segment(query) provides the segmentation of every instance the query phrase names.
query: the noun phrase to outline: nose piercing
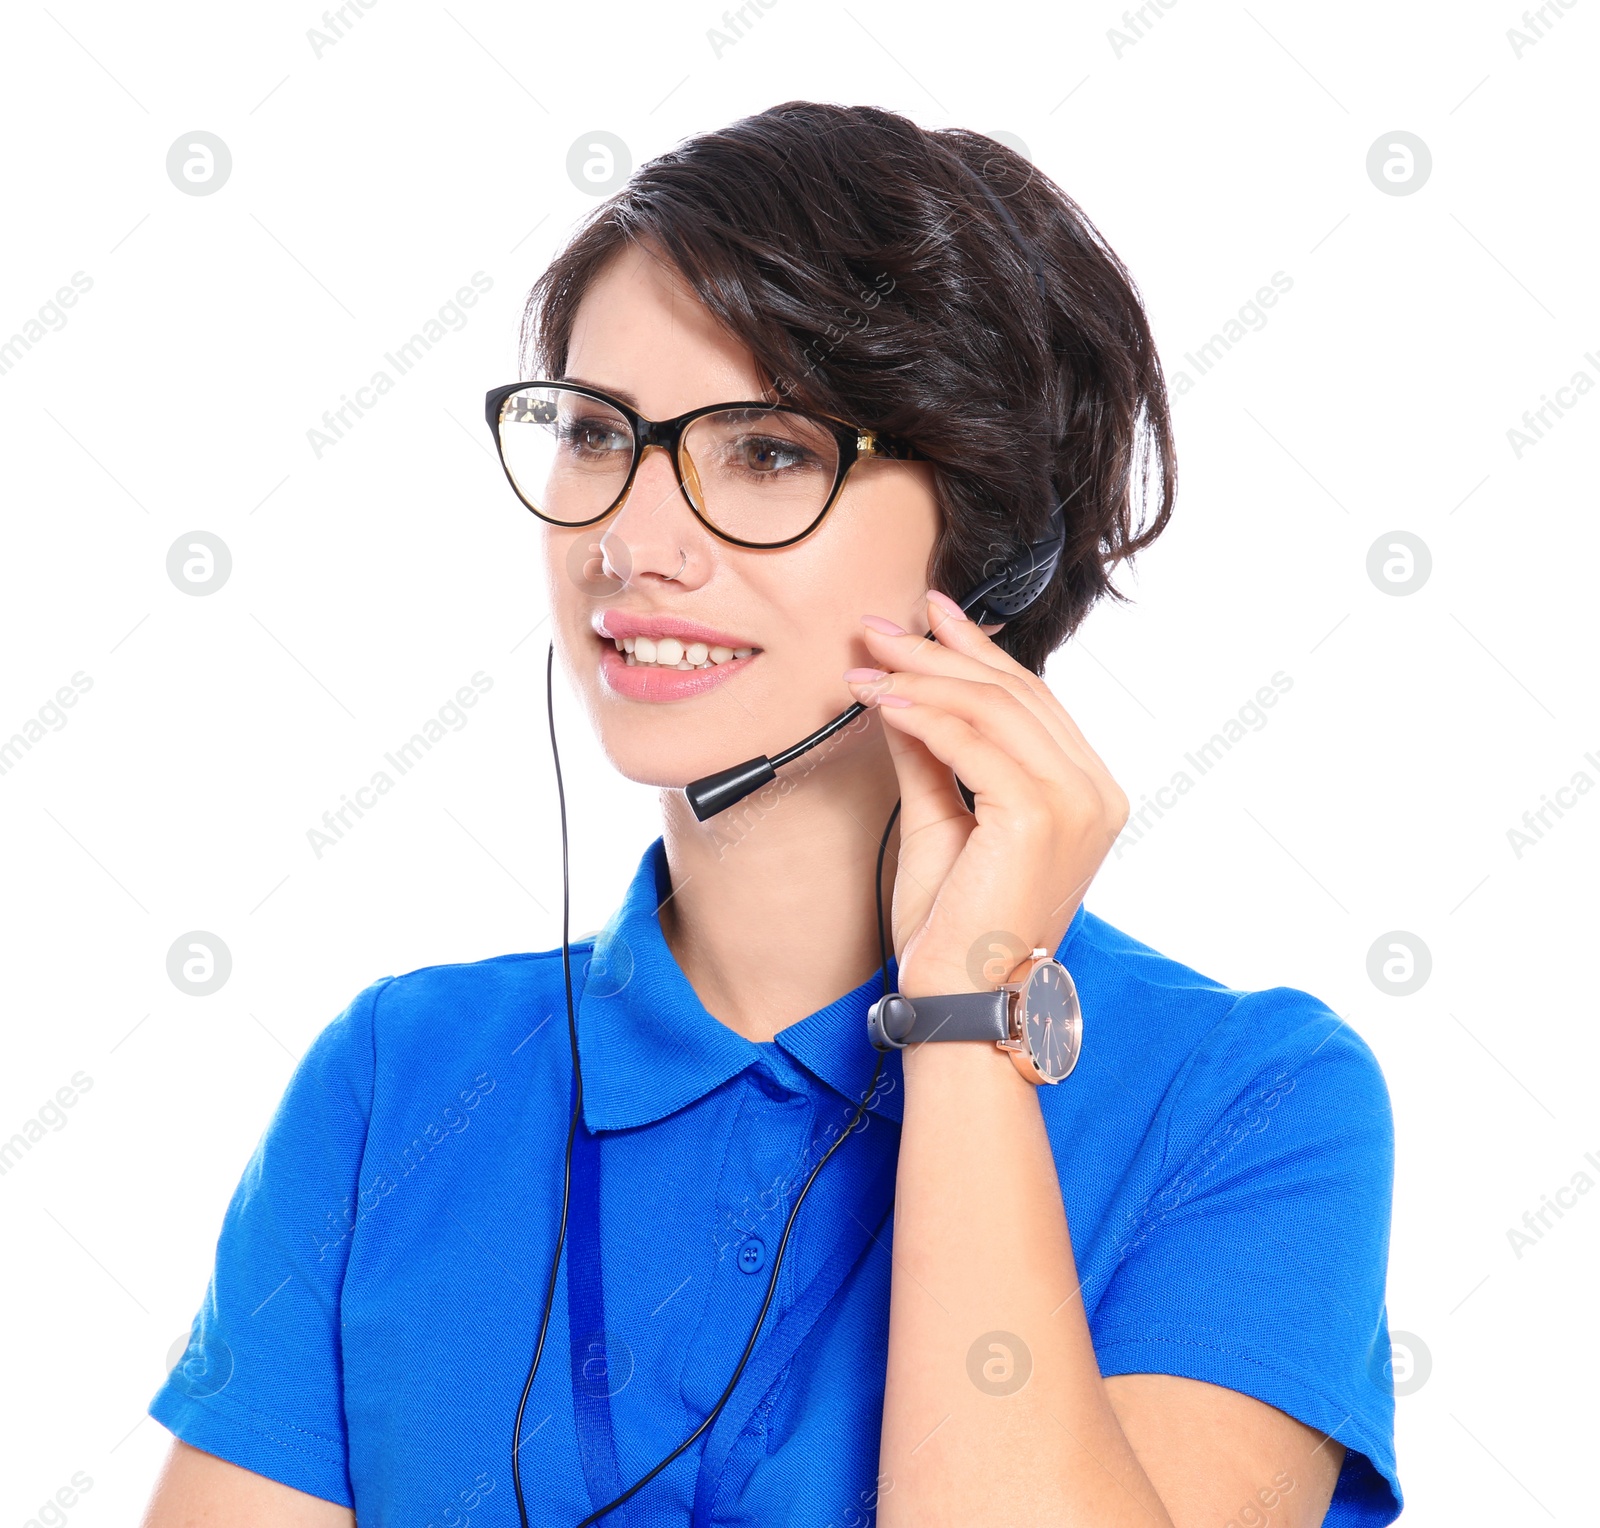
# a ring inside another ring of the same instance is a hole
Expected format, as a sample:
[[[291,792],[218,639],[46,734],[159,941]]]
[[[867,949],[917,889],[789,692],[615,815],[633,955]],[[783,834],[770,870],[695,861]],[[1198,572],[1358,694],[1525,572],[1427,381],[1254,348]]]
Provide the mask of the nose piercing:
[[[687,563],[687,552],[680,548],[680,554],[681,560],[678,567],[672,575],[670,575],[670,579],[675,581],[684,570]]]

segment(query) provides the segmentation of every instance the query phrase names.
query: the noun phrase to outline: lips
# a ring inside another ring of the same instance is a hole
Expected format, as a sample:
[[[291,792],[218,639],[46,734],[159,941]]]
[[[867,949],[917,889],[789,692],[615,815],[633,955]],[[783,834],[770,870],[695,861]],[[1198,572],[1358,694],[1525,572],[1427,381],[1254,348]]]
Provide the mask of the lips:
[[[693,698],[721,684],[755,660],[761,649],[732,634],[677,617],[608,610],[596,614],[592,625],[603,645],[600,662],[601,676],[608,687],[621,698],[650,702],[665,702]]]
[[[608,645],[603,651],[600,662],[600,673],[607,687],[620,697],[631,700],[650,702],[667,702],[694,698],[720,685],[755,661],[755,656],[699,668],[680,669],[648,664],[629,665],[625,654]]]

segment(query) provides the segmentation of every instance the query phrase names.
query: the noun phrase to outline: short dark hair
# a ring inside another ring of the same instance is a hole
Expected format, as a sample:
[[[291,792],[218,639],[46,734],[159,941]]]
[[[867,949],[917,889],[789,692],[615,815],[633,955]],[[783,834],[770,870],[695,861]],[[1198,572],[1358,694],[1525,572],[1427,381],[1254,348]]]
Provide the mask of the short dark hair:
[[[1113,567],[1153,541],[1169,520],[1177,473],[1165,382],[1139,294],[1128,272],[1078,206],[1021,153],[964,128],[927,130],[900,114],[873,107],[791,101],[693,138],[639,167],[624,186],[594,211],[534,285],[524,313],[521,340],[526,376],[561,376],[577,310],[589,283],[620,249],[636,243],[670,262],[713,315],[753,354],[777,400],[900,436],[933,462],[942,523],[929,573],[934,586],[959,598],[1027,541],[1044,537],[1054,505],[1065,499],[1068,542],[1047,594],[1007,626],[1000,642],[1035,673],[1102,595],[1124,599],[1109,578]],[[1027,242],[1023,246],[972,172],[984,178]],[[1040,275],[1049,301],[1041,314]]]

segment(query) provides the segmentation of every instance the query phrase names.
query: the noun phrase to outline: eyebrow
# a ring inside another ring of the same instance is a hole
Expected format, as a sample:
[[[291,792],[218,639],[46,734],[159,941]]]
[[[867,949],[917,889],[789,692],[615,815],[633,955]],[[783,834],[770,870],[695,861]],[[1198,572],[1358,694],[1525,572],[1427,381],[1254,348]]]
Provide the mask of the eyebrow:
[[[616,386],[607,385],[564,373],[558,380],[613,396],[637,411],[639,407],[637,397],[627,390]]]

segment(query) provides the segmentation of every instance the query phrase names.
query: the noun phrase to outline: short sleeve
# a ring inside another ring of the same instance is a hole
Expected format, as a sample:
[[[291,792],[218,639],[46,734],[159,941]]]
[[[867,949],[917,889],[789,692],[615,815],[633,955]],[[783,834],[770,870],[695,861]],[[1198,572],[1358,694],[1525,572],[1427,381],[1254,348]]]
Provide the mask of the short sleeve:
[[[1393,1450],[1393,1403],[1385,1298],[1393,1172],[1393,1129],[1387,1087],[1371,1050],[1345,1023],[1309,994],[1281,988],[1243,995],[1197,1053],[1169,1116],[1159,1180],[1128,1227],[1093,1330],[1103,1374],[1165,1373],[1206,1381],[1253,1396],[1346,1444],[1346,1458],[1326,1523],[1377,1528],[1398,1516],[1401,1504]]]
[[[340,1302],[371,1110],[374,1069],[373,1008],[388,977],[365,990],[321,1032],[301,1059],[237,1186],[224,1217],[206,1297],[193,1323],[188,1348],[148,1407],[149,1413],[187,1444],[298,1490],[346,1506],[353,1506],[347,1459],[342,1379]]]

